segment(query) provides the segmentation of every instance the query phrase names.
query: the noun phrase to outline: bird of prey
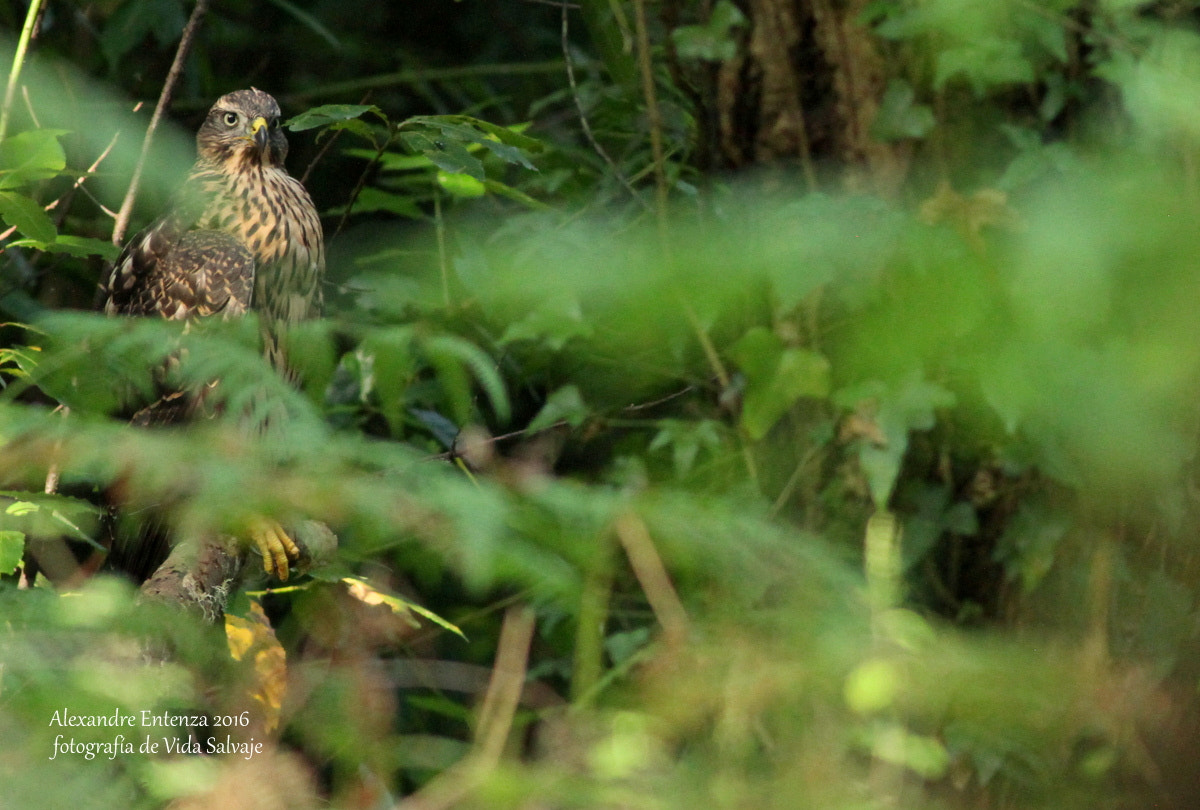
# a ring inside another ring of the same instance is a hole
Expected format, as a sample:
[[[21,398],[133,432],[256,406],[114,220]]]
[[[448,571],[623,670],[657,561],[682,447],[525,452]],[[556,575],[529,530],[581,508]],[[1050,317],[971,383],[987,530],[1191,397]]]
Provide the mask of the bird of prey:
[[[314,205],[304,186],[283,167],[289,144],[280,128],[280,110],[273,96],[253,88],[225,94],[212,106],[197,134],[197,160],[167,212],[127,243],[100,287],[98,298],[109,315],[146,315],[177,319],[211,316],[236,317],[252,310],[260,316],[266,358],[283,374],[291,377],[281,335],[288,324],[321,314],[324,249],[321,225]],[[255,520],[249,533],[262,552],[267,573],[287,579],[289,559],[295,561],[300,551],[284,530],[272,521]],[[184,397],[178,392],[163,399]],[[182,410],[166,408],[174,416]]]

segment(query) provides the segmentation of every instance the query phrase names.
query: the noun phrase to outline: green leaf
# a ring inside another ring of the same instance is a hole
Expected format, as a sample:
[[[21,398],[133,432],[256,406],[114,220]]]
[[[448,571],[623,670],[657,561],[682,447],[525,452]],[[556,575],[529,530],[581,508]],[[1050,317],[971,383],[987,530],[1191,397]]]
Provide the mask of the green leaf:
[[[470,154],[461,141],[451,138],[436,138],[433,133],[423,132],[404,132],[400,137],[406,147],[425,156],[439,168],[449,173],[464,173],[481,182],[486,178],[482,162]]]
[[[387,151],[380,155],[376,150],[357,148],[349,148],[342,151],[345,155],[370,161],[377,160],[382,171],[393,172],[429,169],[433,163],[423,154],[411,155],[397,152]]]
[[[46,252],[61,253],[81,258],[93,256],[98,256],[108,261],[115,260],[121,249],[107,241],[92,238],[82,237],[66,234],[58,234],[54,241],[48,243],[32,239],[24,240],[18,240],[11,244],[18,245],[24,244]]]
[[[733,37],[733,29],[747,25],[746,16],[729,0],[720,0],[714,7],[707,24],[680,26],[671,32],[671,37],[678,55],[683,58],[723,61],[734,58],[737,54],[737,44]]]
[[[882,440],[863,441],[859,448],[859,459],[875,505],[881,509],[886,508],[896,482],[907,447],[909,431],[928,430],[935,426],[937,409],[952,407],[956,400],[954,394],[936,384],[925,381],[919,373],[912,373],[896,387],[873,381],[839,391],[834,396],[835,404],[862,412],[873,412],[876,431]]]
[[[410,119],[404,123],[422,124],[439,127],[453,126],[473,130],[478,130],[484,135],[489,136],[494,141],[513,146],[526,152],[535,153],[544,151],[545,147],[541,141],[523,134],[520,130],[525,128],[527,124],[505,127],[480,119],[464,115],[448,115],[446,116],[421,116]]]
[[[366,397],[373,390],[377,393],[381,411],[388,423],[394,436],[402,435],[405,393],[416,372],[416,364],[412,352],[412,330],[406,326],[389,329],[381,329],[371,332],[362,342],[357,353],[362,374],[361,388],[362,396]]]
[[[548,211],[553,210],[550,206],[536,199],[521,191],[501,182],[488,178],[484,184],[486,190],[512,200],[532,209],[542,211]]]
[[[351,119],[332,123],[325,128],[319,137],[338,131],[347,131],[360,137],[378,147],[377,135],[379,131],[361,119]]]
[[[286,123],[286,127],[294,132],[298,132],[359,118],[367,113],[371,113],[386,123],[387,119],[383,112],[374,105],[331,104],[312,108],[292,118]]]
[[[572,338],[588,338],[594,333],[591,324],[585,319],[578,299],[568,296],[553,296],[544,299],[524,317],[510,324],[500,338],[500,344],[505,345],[522,340],[541,341],[552,351],[560,351]]]
[[[374,187],[369,186],[362,189],[358,197],[354,202],[353,211],[357,213],[386,212],[413,219],[423,219],[425,215],[412,196],[390,192]],[[342,213],[345,208],[334,209],[334,213]]]
[[[548,397],[546,403],[528,425],[528,431],[535,432],[552,426],[560,421],[564,421],[574,428],[579,428],[590,415],[591,411],[585,403],[577,386],[567,385],[556,390]]]
[[[486,187],[484,183],[469,174],[457,173],[449,173],[445,171],[438,171],[437,176],[438,185],[454,197],[463,198],[477,198],[486,195]]]
[[[1034,82],[1035,76],[1033,66],[1022,54],[1020,43],[1014,40],[993,38],[982,38],[967,45],[947,49],[938,55],[934,83],[935,88],[941,89],[950,79],[961,76],[969,82],[977,96],[983,96],[992,86]]]
[[[860,663],[847,677],[844,687],[844,696],[847,704],[854,712],[865,715],[873,714],[885,709],[893,703],[900,689],[901,675],[895,664],[884,658],[873,658]]]
[[[753,327],[732,348],[732,355],[739,367],[749,379],[764,379],[771,375],[778,363],[778,359],[783,347],[782,341],[765,327]]]
[[[505,128],[466,116],[425,116],[407,120],[402,128],[416,127],[418,132],[424,131],[437,141],[447,144],[457,141],[465,147],[471,145],[485,148],[507,162],[520,165],[531,170],[536,170],[524,153],[528,151],[539,151],[542,145],[532,138]]]
[[[0,530],[0,575],[8,575],[14,573],[20,564],[24,554],[25,534],[19,531],[9,530]]]
[[[448,391],[452,412],[462,425],[468,420],[470,409],[470,392],[462,373],[463,368],[469,369],[486,394],[497,417],[502,421],[508,421],[510,410],[505,385],[492,358],[472,343],[452,335],[439,335],[424,340],[421,345],[423,352],[439,372],[439,380]]]
[[[53,222],[40,205],[28,197],[12,192],[0,192],[0,218],[26,236],[39,242],[50,243],[55,241],[57,232]]]
[[[649,453],[669,446],[672,450],[674,473],[680,477],[686,476],[692,469],[701,450],[720,448],[722,441],[722,425],[715,420],[705,419],[697,421],[670,419],[665,419],[658,422],[659,431],[652,440],[648,448]]]
[[[802,397],[824,397],[830,393],[830,368],[828,360],[821,354],[797,347],[785,348],[779,339],[764,327],[755,327],[747,332],[733,348],[733,356],[748,380],[742,406],[741,424],[753,440],[761,440],[776,422]]]
[[[65,169],[66,163],[65,153],[58,139],[67,130],[39,129],[13,135],[0,144],[0,189],[14,188],[36,181],[56,176]]]
[[[871,128],[872,137],[882,140],[895,140],[905,138],[919,138],[925,136],[935,125],[934,114],[929,106],[915,104],[915,92],[907,82],[894,78],[888,85]]]

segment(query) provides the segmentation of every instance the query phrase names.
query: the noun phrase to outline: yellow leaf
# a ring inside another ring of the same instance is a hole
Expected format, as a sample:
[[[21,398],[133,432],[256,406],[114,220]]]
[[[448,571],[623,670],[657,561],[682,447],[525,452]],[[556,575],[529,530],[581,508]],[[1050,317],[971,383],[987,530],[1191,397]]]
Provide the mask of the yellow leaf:
[[[254,683],[250,697],[264,706],[267,732],[274,730],[278,724],[287,683],[286,653],[276,636],[260,604],[254,600],[250,600],[249,619],[226,614],[226,634],[231,656],[239,662],[253,652],[254,670]]]
[[[417,622],[411,619],[411,614],[415,613],[467,640],[465,634],[456,626],[426,608],[399,597],[382,592],[363,580],[356,577],[346,577],[341,581],[347,585],[350,595],[369,605],[385,605],[398,615],[408,616],[414,627],[419,626]]]

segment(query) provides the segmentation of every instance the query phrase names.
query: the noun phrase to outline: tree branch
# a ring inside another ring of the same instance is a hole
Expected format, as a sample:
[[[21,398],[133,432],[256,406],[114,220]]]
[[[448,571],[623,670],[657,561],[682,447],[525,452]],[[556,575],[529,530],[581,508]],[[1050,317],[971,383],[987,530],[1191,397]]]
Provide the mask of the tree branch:
[[[127,192],[117,216],[113,232],[112,241],[116,246],[121,244],[127,229],[137,195],[143,171],[156,130],[170,102],[201,20],[207,9],[209,0],[197,0],[192,13],[183,30],[179,45],[145,135],[140,156],[134,170]]]

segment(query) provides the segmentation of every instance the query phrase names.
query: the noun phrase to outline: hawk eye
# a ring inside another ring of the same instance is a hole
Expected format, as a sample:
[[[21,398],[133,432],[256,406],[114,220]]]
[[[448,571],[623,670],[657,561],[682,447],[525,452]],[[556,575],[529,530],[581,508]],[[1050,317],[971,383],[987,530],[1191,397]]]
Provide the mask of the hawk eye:
[[[226,112],[223,117],[224,122],[227,126],[232,127],[237,125],[239,118],[238,114],[233,112]]]

